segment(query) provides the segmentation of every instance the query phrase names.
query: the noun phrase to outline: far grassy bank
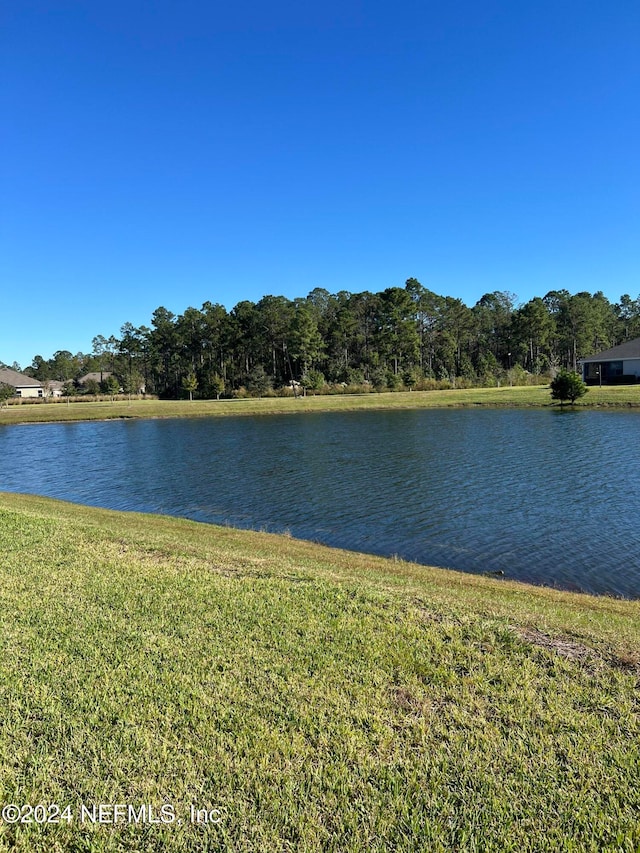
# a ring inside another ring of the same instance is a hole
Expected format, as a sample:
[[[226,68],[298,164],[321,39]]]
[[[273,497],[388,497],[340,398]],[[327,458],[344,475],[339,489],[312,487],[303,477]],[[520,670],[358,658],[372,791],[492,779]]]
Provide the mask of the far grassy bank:
[[[347,411],[369,409],[408,409],[454,407],[559,407],[558,403],[551,400],[549,388],[542,386],[525,386],[455,390],[373,393],[357,395],[308,396],[296,399],[292,397],[277,397],[200,401],[165,401],[142,399],[117,399],[112,402],[55,402],[11,405],[0,409],[0,424],[59,421],[96,420],[118,418],[147,418],[249,415],[320,411]],[[591,387],[586,395],[575,404],[575,408],[596,407],[640,408],[640,386]]]
[[[640,670],[640,602],[589,597],[335,550],[283,537],[203,525],[183,520],[99,510],[34,497],[0,494],[0,649],[0,803],[68,804],[73,821],[48,825],[0,823],[0,850],[33,851],[411,851],[636,851],[640,843],[640,731],[638,693]],[[100,803],[169,805],[182,823],[93,825],[78,821],[81,807]],[[190,824],[189,806],[219,810],[217,825]]]

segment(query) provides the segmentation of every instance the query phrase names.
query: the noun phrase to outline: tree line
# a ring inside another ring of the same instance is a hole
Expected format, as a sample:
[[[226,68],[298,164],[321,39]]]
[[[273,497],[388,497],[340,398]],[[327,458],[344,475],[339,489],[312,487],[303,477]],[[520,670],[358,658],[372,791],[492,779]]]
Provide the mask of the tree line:
[[[24,372],[41,381],[54,380],[72,383],[88,372],[111,375],[125,392],[135,393],[142,389],[163,397],[195,396],[209,398],[241,393],[260,394],[285,386],[319,390],[328,385],[386,389],[486,385],[542,381],[562,369],[576,370],[579,359],[640,335],[640,298],[623,295],[618,303],[612,303],[601,293],[553,291],[518,306],[515,295],[504,291],[489,292],[470,308],[457,298],[440,296],[410,277],[403,287],[391,287],[377,293],[340,291],[336,295],[318,287],[302,298],[267,295],[257,302],[241,301],[231,310],[207,300],[199,309],[190,306],[179,316],[160,306],[152,314],[149,326],[122,325],[119,336],[95,336],[90,354],[57,351],[49,360],[38,355]]]

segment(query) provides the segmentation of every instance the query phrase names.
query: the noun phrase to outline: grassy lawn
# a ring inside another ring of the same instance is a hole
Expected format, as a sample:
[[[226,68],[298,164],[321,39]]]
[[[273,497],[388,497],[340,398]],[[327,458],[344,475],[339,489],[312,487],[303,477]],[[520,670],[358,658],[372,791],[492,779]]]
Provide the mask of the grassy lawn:
[[[276,398],[197,401],[119,400],[108,402],[13,404],[0,410],[0,424],[33,422],[91,420],[126,418],[186,417],[269,414],[308,411],[345,411],[361,409],[408,409],[438,407],[512,406],[535,407],[559,406],[551,398],[548,386],[510,387],[459,390],[372,393],[360,395],[340,395],[297,398]],[[640,386],[620,386],[616,387],[591,387],[586,396],[576,403],[576,407],[640,407]]]
[[[0,494],[1,601],[0,714],[0,803],[69,805],[70,820],[51,825],[0,823],[0,851],[202,851],[635,851],[640,849],[640,603],[572,594],[330,549],[284,537],[209,526],[181,520],[91,509],[39,498]],[[156,820],[164,804],[175,823],[81,824],[81,805],[149,803]],[[215,825],[190,822],[190,805],[214,811]]]

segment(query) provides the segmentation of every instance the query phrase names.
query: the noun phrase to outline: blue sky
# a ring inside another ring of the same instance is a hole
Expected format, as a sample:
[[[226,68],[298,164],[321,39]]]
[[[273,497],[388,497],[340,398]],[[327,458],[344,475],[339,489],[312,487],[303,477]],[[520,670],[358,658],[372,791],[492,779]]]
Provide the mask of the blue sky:
[[[486,292],[509,289],[522,302],[553,289],[602,291],[613,301],[640,293],[640,117],[640,6],[636,0],[539,0],[535,3],[480,0],[325,1],[321,3],[237,0],[232,4],[186,0],[24,0],[3,4],[0,13],[0,274],[2,305],[0,360],[27,365],[37,353],[48,359],[56,349],[89,352],[93,336],[117,334],[123,323],[146,324],[160,304],[177,313],[208,300],[227,306],[268,294],[304,296],[317,286],[335,292],[379,291],[414,277],[438,293],[460,297],[471,306]]]

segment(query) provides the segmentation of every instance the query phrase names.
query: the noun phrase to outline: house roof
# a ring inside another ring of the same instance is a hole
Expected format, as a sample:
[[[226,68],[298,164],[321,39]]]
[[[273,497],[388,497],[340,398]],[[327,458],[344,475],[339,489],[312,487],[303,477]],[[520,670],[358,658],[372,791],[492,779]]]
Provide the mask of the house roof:
[[[86,382],[91,380],[99,382],[103,379],[109,378],[113,374],[109,371],[103,371],[102,374],[99,372],[90,372],[78,379],[79,384],[85,384]]]
[[[9,368],[0,368],[0,381],[16,388],[33,387],[42,387],[41,383],[37,380]]]
[[[640,358],[640,338],[635,338],[617,346],[601,352],[595,355],[581,360],[585,363],[594,362],[599,362],[611,360],[633,359]]]

